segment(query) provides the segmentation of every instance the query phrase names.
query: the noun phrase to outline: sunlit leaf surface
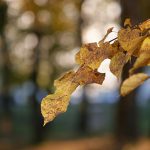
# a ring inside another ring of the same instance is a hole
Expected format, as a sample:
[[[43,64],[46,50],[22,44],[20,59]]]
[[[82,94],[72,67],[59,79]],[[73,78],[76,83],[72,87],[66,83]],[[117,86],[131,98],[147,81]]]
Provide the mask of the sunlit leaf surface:
[[[44,125],[48,122],[53,120],[57,115],[66,111],[69,103],[70,97],[76,88],[80,85],[84,85],[93,83],[102,84],[105,78],[105,74],[100,73],[97,71],[102,62],[103,61],[108,58],[111,59],[110,67],[110,71],[119,79],[121,76],[124,65],[134,57],[136,57],[135,65],[130,69],[129,73],[133,75],[126,79],[121,86],[121,95],[124,96],[131,92],[149,78],[149,75],[142,73],[133,74],[136,69],[149,65],[150,65],[150,20],[144,22],[139,25],[132,27],[129,18],[125,22],[125,27],[121,29],[118,33],[118,38],[110,41],[111,42],[105,42],[106,37],[111,33],[113,28],[108,29],[107,33],[102,40],[97,43],[93,43],[85,44],[80,48],[79,52],[75,55],[76,62],[80,65],[76,72],[72,71],[69,72],[54,82],[56,89],[54,93],[49,95],[42,100],[41,107],[41,111],[44,118]]]
[[[131,92],[132,91],[140,85],[146,80],[150,77],[146,74],[142,73],[137,73],[139,74],[136,74],[132,76],[131,76],[123,82],[122,86],[121,87],[121,95],[124,96]]]

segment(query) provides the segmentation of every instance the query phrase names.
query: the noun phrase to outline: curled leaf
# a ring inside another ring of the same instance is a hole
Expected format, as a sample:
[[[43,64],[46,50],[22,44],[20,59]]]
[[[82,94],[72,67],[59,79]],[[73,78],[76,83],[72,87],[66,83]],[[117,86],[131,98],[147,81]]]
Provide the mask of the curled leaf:
[[[127,79],[125,80],[121,86],[121,91],[120,91],[122,96],[124,96],[128,94],[140,85],[146,80],[150,77],[146,74],[142,73],[137,73],[139,74],[136,74],[132,76],[131,76]]]
[[[135,63],[134,64],[132,69],[130,69],[130,74],[133,74],[134,71],[139,68],[142,67],[149,65],[150,59],[150,37],[147,37],[143,42],[141,47],[139,57],[137,58]]]
[[[76,55],[76,61],[80,66],[76,72],[70,71],[54,82],[56,89],[54,93],[47,96],[42,100],[41,105],[41,111],[44,118],[44,125],[48,122],[53,120],[57,115],[66,111],[70,100],[70,96],[79,85],[84,85],[93,83],[102,84],[106,75],[101,73],[97,71],[103,60],[107,59],[107,58],[111,59],[110,67],[110,71],[118,78],[120,78],[122,71],[123,67],[132,57],[136,57],[137,59],[133,67],[130,71],[131,75],[137,68],[145,66],[150,65],[150,39],[149,35],[150,25],[150,19],[144,22],[139,25],[131,27],[130,19],[127,19],[124,24],[126,28],[122,28],[118,33],[118,38],[113,39],[108,42],[104,42],[109,33],[111,33],[113,28],[108,29],[107,33],[102,40],[97,43],[84,44]],[[124,81],[121,87],[121,93],[123,96],[127,94],[133,90],[145,81],[149,76],[143,73],[139,73],[129,77],[129,78]]]
[[[149,19],[145,21],[139,25],[139,27],[141,30],[145,30],[150,29],[150,19]]]

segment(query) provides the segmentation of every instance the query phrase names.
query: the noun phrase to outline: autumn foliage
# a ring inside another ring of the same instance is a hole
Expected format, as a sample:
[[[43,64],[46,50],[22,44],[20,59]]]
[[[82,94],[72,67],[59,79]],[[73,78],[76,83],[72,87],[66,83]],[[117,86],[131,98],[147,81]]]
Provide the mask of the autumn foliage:
[[[112,41],[105,42],[106,37],[111,33],[113,28],[108,29],[107,33],[102,40],[97,43],[93,43],[85,44],[81,47],[79,52],[77,53],[75,57],[77,64],[79,64],[77,71],[72,71],[68,72],[54,82],[54,86],[56,87],[55,93],[47,96],[42,100],[41,107],[41,111],[44,118],[44,125],[50,121],[52,121],[57,115],[61,113],[66,112],[69,101],[71,95],[78,86],[83,85],[89,84],[93,83],[102,84],[105,78],[105,74],[97,71],[102,62],[106,59],[111,59],[110,66],[110,71],[119,79],[121,76],[124,65],[134,57],[137,58],[133,66],[129,71],[129,76],[122,84],[120,89],[120,93],[123,97],[132,91],[146,80],[150,78],[150,76],[144,73],[136,73],[136,70],[142,67],[150,65],[150,19],[136,26],[132,26],[129,19],[125,19],[124,28],[120,29],[118,33],[118,37]]]

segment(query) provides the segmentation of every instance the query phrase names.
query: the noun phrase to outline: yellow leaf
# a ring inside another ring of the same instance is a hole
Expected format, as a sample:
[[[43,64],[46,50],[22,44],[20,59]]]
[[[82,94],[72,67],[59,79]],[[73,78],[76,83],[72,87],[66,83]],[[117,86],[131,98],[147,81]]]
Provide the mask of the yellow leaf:
[[[55,80],[54,84],[56,88],[55,93],[49,95],[44,98],[43,99],[41,103],[41,112],[44,118],[44,125],[48,122],[52,121],[58,114],[66,112],[70,99],[70,97],[74,90],[80,85],[93,83],[102,84],[103,80],[104,82],[105,74],[100,73],[95,70],[93,70],[87,66],[82,66],[75,72],[71,71],[67,73],[63,76],[56,80]]]
[[[61,93],[55,93],[57,94],[52,94],[47,96],[42,100],[41,105],[41,112],[44,118],[44,125],[49,122],[53,120],[57,115],[61,113],[66,112],[70,97],[68,95],[64,95]]]
[[[55,92],[43,98],[41,105],[41,111],[44,118],[44,125],[48,122],[53,120],[57,115],[66,111],[69,103],[70,97],[74,90],[80,85],[84,85],[93,83],[102,84],[105,78],[105,74],[99,73],[97,70],[102,62],[104,60],[108,58],[111,59],[110,68],[111,72],[118,78],[120,78],[122,71],[123,67],[133,56],[138,57],[134,65],[132,70],[129,72],[132,72],[141,66],[150,65],[150,39],[147,37],[149,36],[150,20],[146,21],[141,24],[137,26],[131,27],[130,19],[127,19],[124,24],[126,27],[125,29],[121,29],[118,34],[118,38],[113,39],[109,42],[104,42],[109,33],[112,32],[113,27],[109,29],[103,39],[97,43],[84,44],[76,55],[76,62],[80,65],[78,70],[76,72],[72,71],[67,73],[59,79],[55,80],[54,84],[56,88]],[[121,93],[123,96],[127,94],[133,90],[147,79],[150,77],[143,73],[133,75],[124,81],[121,87]],[[115,43],[110,44],[113,40]]]
[[[93,70],[98,69],[98,68],[102,62],[104,60],[108,58],[111,58],[114,54],[115,53],[117,52],[119,43],[117,42],[114,43],[116,44],[111,44],[108,42],[104,42],[104,41],[110,32],[112,32],[112,29],[114,28],[109,28],[107,32],[103,39],[97,44],[98,43],[93,43],[85,44],[81,47],[80,51],[76,54],[76,61],[78,64],[88,66],[93,69]]]
[[[145,30],[150,29],[150,19],[149,19],[145,21],[139,25],[139,27],[141,30]]]
[[[121,95],[124,96],[128,94],[140,85],[146,80],[150,77],[146,74],[142,73],[137,73],[139,74],[136,74],[132,76],[131,76],[125,80],[121,86]]]
[[[143,42],[141,48],[139,52],[139,57],[137,58],[135,63],[134,64],[132,69],[130,69],[130,74],[133,74],[135,70],[141,67],[143,67],[149,65],[150,59],[150,37],[147,37]]]
[[[54,81],[54,85],[56,88],[56,92],[60,92],[58,93],[63,92],[65,91],[65,93],[70,94],[75,90],[76,86],[78,86],[78,84],[73,82],[73,79],[76,73],[73,71],[69,71],[71,72],[68,72],[61,77]]]
[[[76,55],[76,61],[78,64],[88,66],[93,69],[93,70],[98,69],[98,68],[102,62],[104,60],[108,58],[111,58],[117,50],[115,46],[114,45],[110,45],[109,41],[104,43],[100,45],[102,46],[99,47],[94,44],[96,43],[85,44]]]
[[[79,52],[77,53],[75,58],[77,63],[81,65],[90,63],[88,59],[90,56],[91,55],[92,55],[94,51],[95,51],[98,46],[97,47],[97,43],[91,43],[87,44],[84,44],[81,48]]]
[[[124,64],[125,66],[126,60],[126,55],[122,52],[118,52],[118,53],[113,56],[115,57],[112,57],[110,64],[110,71],[119,79],[121,76],[122,71]]]
[[[131,20],[132,19],[129,18],[125,19],[124,26],[124,27],[128,27],[131,28],[132,24],[131,25]]]
[[[129,29],[121,29],[118,33],[118,40],[122,48],[126,51],[133,53],[133,51],[135,51],[139,46],[142,42],[144,40],[145,36],[141,36],[141,31],[138,29],[134,29],[132,30],[128,28]]]
[[[75,74],[73,71],[67,73],[66,74],[57,80],[56,79],[54,85],[56,86],[56,90],[54,94],[51,94],[47,96],[44,98],[43,99],[41,103],[41,112],[44,118],[44,125],[48,122],[53,120],[57,115],[66,111],[67,109],[68,103],[69,105],[70,96],[72,93],[76,88],[79,84],[72,81]]]

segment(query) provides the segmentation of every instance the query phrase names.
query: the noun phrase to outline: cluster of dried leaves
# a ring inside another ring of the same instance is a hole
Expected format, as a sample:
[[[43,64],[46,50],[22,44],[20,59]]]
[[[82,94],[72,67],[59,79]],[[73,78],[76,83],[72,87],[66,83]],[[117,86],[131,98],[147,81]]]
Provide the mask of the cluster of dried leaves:
[[[124,96],[126,95],[137,87],[150,77],[144,73],[134,73],[139,68],[150,65],[150,19],[136,26],[132,26],[129,19],[125,19],[124,28],[120,29],[118,33],[118,37],[113,42],[105,42],[106,37],[111,33],[113,28],[108,29],[107,33],[101,41],[97,43],[93,43],[85,44],[81,47],[79,52],[76,55],[76,61],[80,66],[76,72],[72,71],[67,73],[58,79],[54,81],[54,85],[56,89],[55,93],[47,96],[42,100],[41,107],[41,111],[44,118],[44,126],[48,122],[53,120],[57,115],[61,113],[66,112],[68,104],[69,104],[70,96],[79,85],[84,85],[93,83],[102,84],[105,78],[105,74],[97,71],[102,62],[106,59],[111,59],[110,66],[110,71],[119,79],[121,76],[124,65],[133,57],[137,58],[133,66],[129,71],[129,77],[122,83],[120,91],[121,95]]]

